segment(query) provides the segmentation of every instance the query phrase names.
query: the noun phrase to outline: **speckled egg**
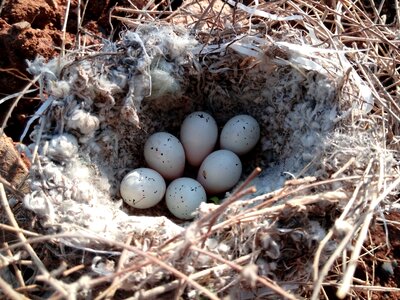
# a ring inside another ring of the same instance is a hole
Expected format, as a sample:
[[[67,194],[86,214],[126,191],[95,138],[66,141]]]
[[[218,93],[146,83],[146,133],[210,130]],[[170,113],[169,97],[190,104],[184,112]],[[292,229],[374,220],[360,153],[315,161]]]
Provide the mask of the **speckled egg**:
[[[236,154],[231,151],[227,150],[219,150],[214,152],[213,152],[205,158],[199,169],[197,179],[203,186],[207,193],[214,194],[225,192],[231,188],[239,181],[241,174],[242,170],[242,166],[241,162],[239,158]]]
[[[181,219],[189,220],[194,217],[193,213],[195,212],[202,202],[206,202],[207,198],[205,190],[199,182],[191,178],[182,177],[184,178],[179,178],[171,182],[167,189],[166,194],[166,203],[168,208],[173,215]]]
[[[144,157],[149,167],[152,168],[161,174],[165,179],[170,180],[180,177],[183,173],[185,165],[185,154],[184,149],[180,141],[176,137],[169,133],[165,132],[159,132],[150,136],[146,142],[144,148]]]
[[[252,116],[248,115],[237,115],[229,120],[224,126],[221,133],[220,139],[220,143],[221,149],[226,149],[231,151],[239,155],[245,154],[251,150],[257,143],[260,137],[260,128],[258,123]]]
[[[125,176],[121,182],[120,187],[120,193],[124,201],[129,205],[135,208],[144,209],[154,206],[161,201],[164,196],[166,188],[165,182],[163,178],[159,173],[154,170],[147,168],[139,168],[130,172]]]
[[[185,119],[182,124],[180,132],[180,139],[185,150],[186,158],[190,165],[195,166],[200,166],[205,157],[213,151],[218,138],[218,129],[217,124],[213,117],[205,112],[199,111],[190,114]]]

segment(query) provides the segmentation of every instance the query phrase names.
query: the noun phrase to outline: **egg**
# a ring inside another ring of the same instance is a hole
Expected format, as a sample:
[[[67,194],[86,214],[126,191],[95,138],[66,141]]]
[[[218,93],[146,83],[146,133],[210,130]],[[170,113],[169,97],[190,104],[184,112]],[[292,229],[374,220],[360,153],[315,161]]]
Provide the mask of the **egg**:
[[[165,182],[163,178],[159,173],[154,170],[147,168],[139,168],[130,172],[125,176],[121,182],[120,187],[120,193],[124,201],[129,205],[135,208],[144,209],[149,208],[159,203],[164,196],[166,188]]]
[[[195,212],[202,202],[206,202],[207,197],[204,189],[201,184],[197,181],[191,178],[184,177],[176,179],[170,183],[166,191],[166,204],[171,213],[178,218],[187,220],[194,218],[193,213]]]
[[[242,166],[241,162],[239,158],[236,154],[231,151],[227,150],[219,150],[214,152],[213,152],[207,156],[201,165],[199,169],[197,179],[203,186],[207,192],[211,194],[215,194],[227,191],[231,188],[239,181],[241,174],[242,170]]]
[[[198,111],[190,114],[186,117],[181,126],[180,135],[180,139],[184,147],[186,158],[189,164],[196,167],[200,166],[205,157],[213,151],[218,138],[218,128],[216,122],[212,116],[205,112]]]
[[[242,155],[248,153],[257,143],[260,137],[260,128],[258,123],[252,116],[248,115],[237,115],[229,120],[224,126],[221,133],[220,139],[220,143],[221,149],[226,149],[232,151],[238,155]]]
[[[180,141],[176,137],[169,133],[165,132],[159,132],[150,136],[146,142],[144,148],[144,157],[149,167],[159,172],[165,179],[170,180],[180,177],[183,173],[185,165],[185,154],[184,149]]]

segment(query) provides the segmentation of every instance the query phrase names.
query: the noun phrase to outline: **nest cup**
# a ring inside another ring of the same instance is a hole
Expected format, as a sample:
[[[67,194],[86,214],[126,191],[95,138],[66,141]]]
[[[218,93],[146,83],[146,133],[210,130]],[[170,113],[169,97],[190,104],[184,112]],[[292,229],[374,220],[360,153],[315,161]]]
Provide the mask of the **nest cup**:
[[[261,140],[250,154],[242,158],[244,167],[243,180],[258,165],[265,171],[254,183],[260,195],[279,188],[289,176],[309,175],[321,170],[319,162],[327,139],[331,134],[340,113],[340,104],[337,100],[337,78],[316,70],[301,70],[268,56],[270,52],[281,48],[266,40],[245,36],[236,42],[226,42],[218,48],[202,45],[181,26],[140,25],[136,30],[123,32],[118,42],[105,44],[99,56],[86,58],[77,62],[65,61],[57,79],[46,82],[51,103],[41,138],[46,145],[42,153],[48,160],[46,166],[59,171],[71,181],[70,199],[64,199],[62,205],[68,200],[85,205],[93,205],[97,202],[112,206],[120,200],[119,183],[128,171],[145,165],[143,157],[143,146],[148,136],[157,131],[167,131],[179,137],[179,130],[184,118],[193,111],[205,110],[214,116],[220,128],[229,119],[238,114],[250,114],[259,122],[261,129]],[[169,215],[161,203],[156,209],[140,210],[124,207],[125,212],[134,215]],[[280,55],[288,57],[297,55],[289,50],[281,50]],[[42,63],[37,61],[30,65],[31,70]],[[38,127],[31,136],[34,141],[38,132]],[[52,68],[48,63],[41,68]]]
[[[330,49],[317,49],[306,44],[318,44],[312,28],[307,37],[284,26],[272,36],[261,34],[252,35],[238,28],[226,28],[223,34],[206,38],[183,27],[157,23],[149,23],[121,33],[120,38],[114,42],[104,42],[102,49],[78,58],[72,55],[45,63],[40,58],[29,64],[31,73],[38,75],[48,97],[37,114],[45,113],[31,135],[32,141],[39,141],[40,164],[32,165],[30,181],[32,191],[24,200],[25,207],[35,212],[46,230],[74,234],[58,241],[69,246],[94,252],[116,253],[103,244],[105,240],[120,241],[131,235],[139,248],[155,249],[166,241],[184,232],[186,241],[195,239],[202,225],[197,223],[181,223],[170,215],[163,203],[151,209],[139,210],[123,205],[119,193],[119,182],[132,169],[144,166],[143,147],[146,140],[153,132],[166,131],[178,136],[183,119],[192,112],[202,110],[214,116],[220,128],[229,119],[238,114],[250,114],[260,123],[261,139],[251,153],[243,158],[244,171],[242,181],[258,166],[264,170],[252,183],[257,189],[257,193],[246,197],[254,199],[237,203],[222,213],[218,222],[227,222],[240,211],[262,203],[266,194],[281,188],[288,179],[310,176],[326,179],[354,154],[363,157],[362,151],[337,156],[338,150],[350,144],[366,150],[370,133],[363,133],[364,138],[354,139],[344,129],[351,115],[361,116],[370,111],[373,104],[371,92],[352,69],[341,69],[339,62],[350,65],[345,56]],[[303,237],[309,241],[300,251],[304,254],[314,249],[328,229],[316,220],[308,220],[305,214],[291,220],[297,211],[292,210],[281,213],[280,228],[290,228],[290,237],[284,241],[277,236],[282,233],[266,216],[241,228],[237,238],[247,234],[254,238],[254,243],[247,241],[232,253],[238,241],[223,232],[206,241],[208,249],[230,260],[248,254],[258,247],[266,253],[258,261],[265,275],[282,280],[301,275],[278,273],[268,262],[284,257],[280,251],[283,243],[297,244]],[[152,269],[136,273],[129,278],[132,290],[144,280],[151,286],[170,276],[163,271]],[[174,266],[190,273],[197,269],[214,266],[215,262],[202,256],[200,260],[195,260],[196,253],[185,257],[192,262],[186,266],[172,253],[170,259]],[[200,207],[200,218],[219,208],[210,204]],[[260,227],[277,230],[274,238]],[[325,202],[315,206],[314,210],[328,209]],[[295,226],[303,226],[303,231],[292,234]],[[367,162],[366,158],[359,161],[360,170]],[[329,253],[337,244],[331,243]],[[105,270],[93,268],[98,274]],[[344,76],[349,76],[349,81],[343,81]],[[388,169],[393,162],[388,158]],[[183,250],[177,246],[176,254]],[[287,288],[296,290],[297,285]],[[147,278],[155,270],[154,276]]]

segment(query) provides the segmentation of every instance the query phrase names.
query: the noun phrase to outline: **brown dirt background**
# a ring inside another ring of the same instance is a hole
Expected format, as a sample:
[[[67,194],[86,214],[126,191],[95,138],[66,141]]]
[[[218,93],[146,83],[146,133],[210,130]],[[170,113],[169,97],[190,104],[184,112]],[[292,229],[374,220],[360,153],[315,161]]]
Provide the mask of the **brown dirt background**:
[[[58,55],[62,42],[62,30],[68,0],[6,0],[2,5],[0,17],[0,98],[18,92],[28,83],[31,77],[26,70],[27,66],[27,60],[32,60],[39,55],[48,60]],[[83,29],[87,30],[100,37],[107,37],[110,30],[108,20],[108,13],[111,7],[116,5],[117,0],[100,0],[89,2],[83,22]],[[4,133],[18,141],[27,120],[41,102],[35,95],[25,95],[20,102],[8,123]],[[75,37],[77,30],[77,0],[72,0],[71,4],[66,33],[65,48],[70,49],[74,47]],[[10,105],[11,101],[7,101],[6,105],[0,105],[0,122],[3,122],[4,115]],[[120,5],[124,3],[119,1]]]

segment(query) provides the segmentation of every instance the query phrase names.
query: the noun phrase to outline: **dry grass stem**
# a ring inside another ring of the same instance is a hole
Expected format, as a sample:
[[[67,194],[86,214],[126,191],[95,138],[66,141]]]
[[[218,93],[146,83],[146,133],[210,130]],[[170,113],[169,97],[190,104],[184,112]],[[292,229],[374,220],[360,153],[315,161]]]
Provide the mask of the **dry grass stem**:
[[[23,300],[30,299],[28,298],[16,291],[5,281],[0,277],[0,287],[3,293],[9,298],[13,300]]]
[[[3,136],[4,132],[4,129],[7,125],[7,123],[13,112],[16,107],[21,99],[25,94],[29,92],[31,87],[36,84],[40,77],[38,76],[37,76],[28,83],[25,87],[18,95],[13,102],[11,106],[8,110],[7,113],[4,118],[2,125],[0,129],[0,136]]]
[[[5,191],[3,184],[0,183],[0,200],[4,210],[12,226],[16,229],[16,233],[18,237],[28,253],[29,253],[36,266],[37,266],[40,272],[44,277],[47,282],[51,285],[65,297],[68,297],[68,293],[64,288],[63,284],[54,279],[47,270],[46,267],[36,253],[32,246],[28,243],[26,238],[20,229],[18,224],[15,219],[14,215],[8,203]]]

